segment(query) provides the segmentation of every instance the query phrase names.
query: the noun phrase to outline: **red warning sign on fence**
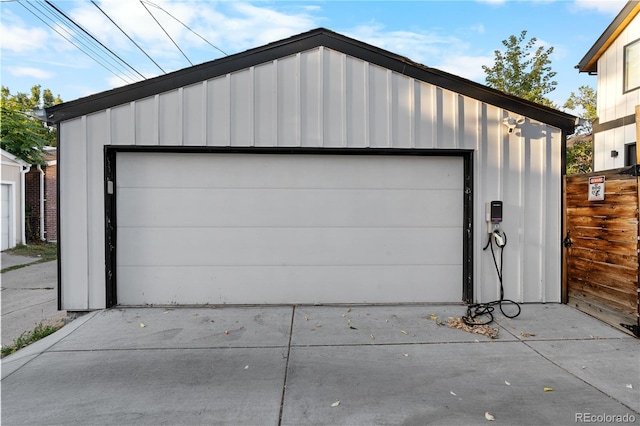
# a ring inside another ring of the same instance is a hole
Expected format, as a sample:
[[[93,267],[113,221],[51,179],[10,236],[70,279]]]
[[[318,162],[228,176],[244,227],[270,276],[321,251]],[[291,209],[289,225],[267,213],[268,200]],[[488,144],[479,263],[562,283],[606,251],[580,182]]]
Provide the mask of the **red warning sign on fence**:
[[[605,176],[599,176],[595,177],[589,177],[589,188],[588,201],[601,201],[605,199]]]

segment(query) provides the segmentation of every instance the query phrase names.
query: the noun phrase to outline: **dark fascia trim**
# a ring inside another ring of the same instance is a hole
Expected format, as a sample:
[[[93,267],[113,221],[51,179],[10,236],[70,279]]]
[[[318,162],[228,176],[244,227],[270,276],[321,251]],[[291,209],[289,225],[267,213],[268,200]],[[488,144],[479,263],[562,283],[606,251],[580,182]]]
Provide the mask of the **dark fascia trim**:
[[[573,133],[576,117],[502,92],[460,77],[414,62],[407,58],[339,34],[324,28],[319,28],[280,41],[167,74],[158,77],[57,105],[46,109],[48,119],[53,122],[60,122],[161,93],[200,82],[315,48],[323,46],[425,82],[531,118],[564,130],[569,134]]]
[[[173,146],[123,146],[111,145],[105,147],[105,224],[106,240],[113,244],[108,246],[105,254],[106,272],[107,279],[105,283],[107,298],[107,307],[117,306],[117,255],[117,232],[115,200],[117,196],[116,191],[115,172],[118,152],[142,152],[235,154],[239,153],[256,154],[274,154],[295,155],[306,154],[341,155],[450,156],[462,157],[464,162],[463,239],[463,275],[461,280],[462,288],[462,301],[466,303],[474,303],[474,250],[473,241],[474,207],[473,198],[474,181],[473,176],[474,150],[468,149],[445,149],[371,148],[317,148],[295,147],[195,147]],[[107,194],[108,180],[113,179],[113,194]]]
[[[597,73],[597,61],[620,33],[640,11],[640,1],[636,0],[632,0],[627,2],[623,8],[610,25],[606,29],[587,53],[580,61],[576,67],[580,72]]]
[[[592,123],[592,127],[593,133],[597,133],[620,127],[627,126],[625,125],[635,124],[636,120],[635,114],[630,115],[613,120],[607,122],[601,123],[595,121]]]

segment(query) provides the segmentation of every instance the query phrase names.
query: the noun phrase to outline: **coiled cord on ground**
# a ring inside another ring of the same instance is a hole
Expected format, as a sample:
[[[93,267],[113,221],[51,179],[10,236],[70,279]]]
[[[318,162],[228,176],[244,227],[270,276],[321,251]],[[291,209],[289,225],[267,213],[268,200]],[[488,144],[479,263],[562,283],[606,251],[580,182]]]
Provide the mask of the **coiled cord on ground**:
[[[504,232],[502,234],[504,241],[502,245],[496,244],[500,250],[500,265],[498,265],[493,245],[493,233],[489,235],[488,241],[483,250],[484,251],[490,247],[494,263],[500,284],[500,299],[492,302],[476,304],[472,304],[468,306],[466,315],[462,317],[463,322],[469,326],[480,325],[488,325],[494,321],[494,316],[495,306],[498,306],[503,315],[508,318],[516,318],[521,312],[521,308],[519,304],[512,300],[504,298],[504,291],[502,275],[504,248],[507,243],[507,238]],[[507,314],[503,308],[503,304],[516,306],[517,310],[515,314]],[[482,320],[478,319],[483,317],[487,319]]]

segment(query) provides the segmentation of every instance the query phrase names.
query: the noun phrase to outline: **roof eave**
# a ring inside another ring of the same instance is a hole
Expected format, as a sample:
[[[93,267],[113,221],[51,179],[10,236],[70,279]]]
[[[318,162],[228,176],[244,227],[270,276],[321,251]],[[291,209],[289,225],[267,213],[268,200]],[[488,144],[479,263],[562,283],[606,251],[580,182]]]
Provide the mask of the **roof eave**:
[[[578,64],[576,67],[580,72],[597,73],[597,64],[598,60],[640,11],[640,1],[636,0],[632,0],[627,2],[623,8],[613,21],[602,34]]]
[[[321,46],[338,51],[368,62],[417,79],[514,112],[560,128],[570,134],[575,129],[575,116],[513,96],[449,73],[414,62],[407,58],[323,28],[319,28],[286,39],[154,78],[54,106],[47,109],[47,116],[50,121],[57,123],[150,96],[203,81]]]

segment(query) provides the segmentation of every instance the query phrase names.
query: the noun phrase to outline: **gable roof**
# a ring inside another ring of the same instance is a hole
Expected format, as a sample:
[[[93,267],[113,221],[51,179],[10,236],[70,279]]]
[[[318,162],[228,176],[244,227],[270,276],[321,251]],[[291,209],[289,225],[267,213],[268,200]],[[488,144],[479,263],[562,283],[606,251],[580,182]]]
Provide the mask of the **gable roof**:
[[[561,129],[570,134],[574,131],[576,117],[557,110],[516,97],[446,72],[417,63],[407,58],[323,28],[319,28],[298,35],[239,53],[129,85],[53,106],[46,109],[48,122],[56,123],[189,85],[271,61],[322,46],[337,51],[416,79],[525,116]]]
[[[636,0],[632,0],[627,2],[621,11],[598,39],[588,52],[582,59],[576,67],[580,72],[597,73],[597,64],[598,60],[616,39],[620,34],[640,12],[640,1]]]
[[[31,165],[30,164],[14,155],[9,152],[4,150],[5,149],[0,149],[0,154],[4,157],[11,161],[16,163],[16,165],[25,166],[23,167],[28,167]]]

